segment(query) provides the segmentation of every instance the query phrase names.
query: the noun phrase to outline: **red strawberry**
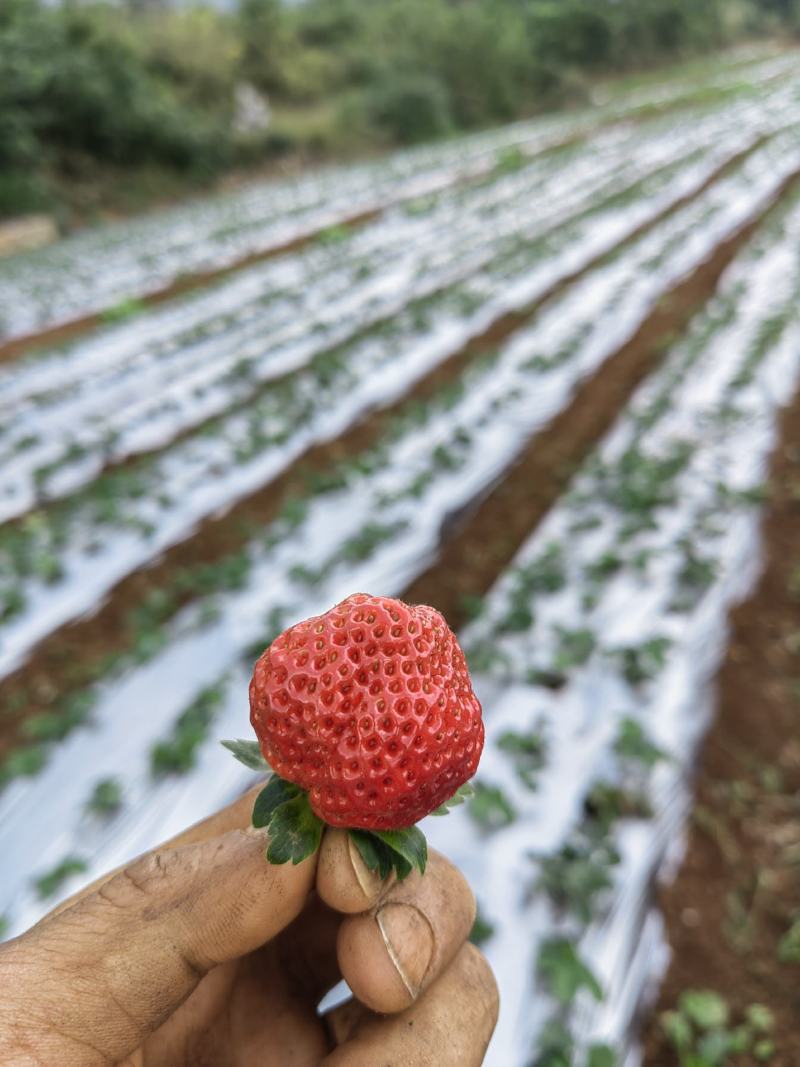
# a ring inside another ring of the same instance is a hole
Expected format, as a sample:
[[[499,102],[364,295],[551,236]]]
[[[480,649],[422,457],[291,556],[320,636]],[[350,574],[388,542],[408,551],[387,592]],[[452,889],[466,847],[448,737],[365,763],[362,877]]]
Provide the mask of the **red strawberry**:
[[[382,831],[409,827],[450,799],[476,771],[485,738],[480,704],[473,691],[463,653],[441,614],[426,605],[413,607],[393,599],[355,594],[322,615],[294,625],[277,638],[258,660],[250,687],[251,720],[265,758],[281,779],[307,790],[312,811],[331,826]]]

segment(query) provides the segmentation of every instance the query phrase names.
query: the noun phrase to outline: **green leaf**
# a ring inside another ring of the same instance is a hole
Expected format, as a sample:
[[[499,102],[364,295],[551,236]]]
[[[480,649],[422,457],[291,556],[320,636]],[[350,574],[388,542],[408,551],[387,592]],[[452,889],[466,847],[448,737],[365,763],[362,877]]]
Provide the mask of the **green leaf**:
[[[573,943],[564,938],[553,938],[544,942],[540,947],[537,964],[538,972],[545,980],[553,996],[563,1004],[570,1004],[581,989],[587,989],[596,1000],[603,1000],[603,991],[593,973],[581,960]]]
[[[731,1037],[727,1030],[721,1029],[714,1029],[704,1033],[697,1046],[697,1051],[704,1061],[713,1067],[720,1067],[727,1062],[728,1056],[731,1051]]]
[[[682,1053],[690,1047],[693,1036],[691,1025],[687,1018],[679,1012],[671,1011],[662,1014],[660,1020],[663,1031],[677,1052]]]
[[[279,865],[289,862],[296,865],[314,853],[320,845],[323,823],[312,811],[306,793],[299,791],[294,798],[286,801],[275,808],[270,819],[268,831],[270,840],[266,855],[269,862]]]
[[[427,843],[424,835],[418,827],[412,826],[401,830],[373,831],[374,835],[409,864],[419,870],[420,874],[424,874],[427,863]]]
[[[679,1010],[702,1030],[708,1030],[720,1028],[727,1026],[729,1015],[728,1005],[722,997],[713,991],[705,990],[686,990],[679,999]]]
[[[467,782],[459,788],[455,794],[431,813],[434,816],[442,816],[447,814],[452,808],[460,805],[474,795],[474,788],[471,783]]]
[[[395,831],[368,831],[361,829],[351,829],[349,833],[368,869],[378,872],[381,878],[386,878],[393,869],[399,881],[407,877],[415,867],[423,874],[427,861],[427,843],[423,834],[416,826]]]
[[[262,755],[259,744],[253,741],[239,739],[237,740],[222,740],[222,745],[230,751],[238,761],[251,770],[265,772],[272,770]]]
[[[609,1045],[597,1045],[590,1046],[585,1067],[616,1067],[617,1061],[616,1053]]]
[[[763,1032],[770,1032],[774,1027],[774,1016],[771,1010],[763,1004],[753,1003],[748,1006],[746,1010],[746,1017],[747,1021],[755,1030]]]
[[[800,963],[800,919],[796,919],[781,940],[778,947],[778,958],[781,963]]]
[[[493,831],[501,829],[511,824],[516,818],[516,812],[514,807],[500,787],[488,785],[480,781],[475,784],[474,794],[469,803],[469,814],[480,826],[489,831]]]
[[[259,794],[255,801],[252,816],[252,825],[257,828],[268,827],[277,808],[283,804],[296,798],[302,791],[299,787],[282,779],[276,775],[273,775],[266,786]]]
[[[410,872],[411,868],[399,855],[395,853],[383,842],[369,831],[352,828],[349,832],[367,868],[372,871],[377,871],[382,879],[386,879],[393,869],[397,870],[395,860],[401,861],[401,865],[405,864],[406,869],[401,878],[399,870],[397,875],[400,880]]]
[[[481,910],[480,905],[478,905],[474,922],[469,937],[470,942],[479,947],[492,938],[495,932],[495,925],[487,919]]]

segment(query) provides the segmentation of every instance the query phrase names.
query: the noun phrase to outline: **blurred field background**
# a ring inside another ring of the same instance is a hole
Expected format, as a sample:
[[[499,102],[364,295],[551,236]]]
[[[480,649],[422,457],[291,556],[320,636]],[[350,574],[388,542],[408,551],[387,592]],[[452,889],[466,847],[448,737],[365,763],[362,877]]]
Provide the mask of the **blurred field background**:
[[[800,4],[792,0],[247,0],[221,5],[0,1],[0,457],[0,936],[16,936],[77,888],[237,796],[252,778],[218,743],[247,733],[247,685],[254,658],[281,629],[360,590],[436,605],[460,634],[485,711],[488,741],[471,800],[424,830],[468,875],[480,903],[474,935],[498,974],[503,1010],[486,1062],[493,1067],[796,1067],[800,1035],[795,991],[800,955],[800,701]]]
[[[116,211],[128,212],[213,181],[233,169],[293,164],[363,154],[529,116],[548,108],[579,104],[635,84],[653,69],[692,56],[703,57],[738,40],[796,32],[800,23],[796,0],[472,0],[463,4],[443,0],[311,0],[287,5],[279,0],[229,0],[216,4],[139,0],[108,3],[5,0],[0,11],[0,216],[43,210],[55,213],[62,228]],[[630,71],[631,79],[606,87],[606,76]]]

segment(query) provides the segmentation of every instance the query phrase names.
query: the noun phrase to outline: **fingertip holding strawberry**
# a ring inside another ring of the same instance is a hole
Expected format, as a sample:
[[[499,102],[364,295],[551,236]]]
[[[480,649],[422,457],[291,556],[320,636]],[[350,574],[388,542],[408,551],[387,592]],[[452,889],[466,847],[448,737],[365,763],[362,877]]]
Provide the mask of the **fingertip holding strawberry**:
[[[472,688],[463,652],[440,612],[426,606],[410,606],[391,598],[354,594],[322,615],[297,623],[276,638],[257,661],[250,687],[251,722],[259,742],[223,742],[250,769],[270,769],[272,776],[254,804],[253,825],[269,829],[268,859],[273,863],[300,862],[316,851],[325,825],[348,829],[367,867],[385,877],[393,870],[402,879],[414,869],[424,872],[428,846],[416,823],[429,814],[442,814],[465,798],[482,753],[484,734],[480,704]]]

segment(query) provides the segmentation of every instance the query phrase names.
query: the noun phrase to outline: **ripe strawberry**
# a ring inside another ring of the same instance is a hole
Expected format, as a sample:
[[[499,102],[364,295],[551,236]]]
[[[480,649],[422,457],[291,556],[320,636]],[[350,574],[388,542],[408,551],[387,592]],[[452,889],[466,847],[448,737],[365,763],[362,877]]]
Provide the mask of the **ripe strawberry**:
[[[473,691],[463,653],[443,617],[429,606],[412,607],[394,599],[355,594],[322,615],[294,625],[273,641],[257,662],[250,688],[251,720],[266,761],[283,780],[307,791],[312,812],[331,826],[379,831],[409,827],[448,801],[476,771],[485,738],[480,704]]]

